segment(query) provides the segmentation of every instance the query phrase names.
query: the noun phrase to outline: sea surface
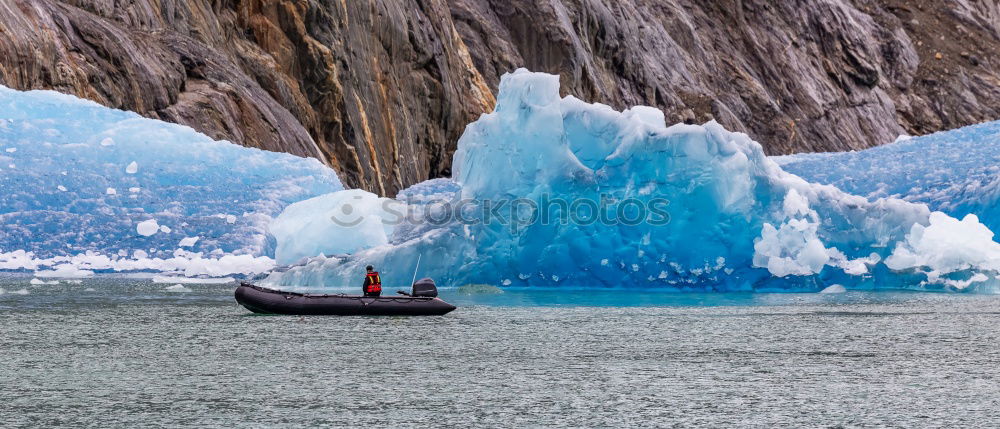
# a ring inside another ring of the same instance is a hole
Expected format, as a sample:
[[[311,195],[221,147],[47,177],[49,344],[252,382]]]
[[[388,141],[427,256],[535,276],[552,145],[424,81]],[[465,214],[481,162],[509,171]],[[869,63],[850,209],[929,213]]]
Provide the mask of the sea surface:
[[[298,317],[253,315],[233,302],[233,284],[187,286],[189,292],[172,292],[148,279],[101,278],[49,285],[29,285],[30,276],[0,276],[0,427],[341,427],[718,427],[722,426],[925,427],[997,427],[1000,423],[1000,297],[992,295],[901,292],[851,292],[840,294],[694,294],[634,292],[442,290],[442,297],[461,308],[444,317]]]

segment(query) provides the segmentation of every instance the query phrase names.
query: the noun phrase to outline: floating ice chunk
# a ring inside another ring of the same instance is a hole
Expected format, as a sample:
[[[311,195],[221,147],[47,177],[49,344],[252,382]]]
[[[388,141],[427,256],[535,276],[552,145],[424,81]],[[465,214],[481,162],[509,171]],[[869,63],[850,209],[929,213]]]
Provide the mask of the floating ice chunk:
[[[834,284],[825,288],[818,293],[823,294],[835,294],[844,293],[848,290],[842,285],[838,284]]]
[[[36,278],[32,278],[29,283],[32,285],[57,285],[60,283],[59,280],[46,281]]]
[[[159,225],[155,219],[149,219],[141,222],[136,225],[136,230],[139,235],[146,236],[151,236],[155,234],[159,231]]]
[[[243,274],[247,275],[267,272],[275,267],[273,259],[262,256],[227,254],[221,251],[211,253],[213,257],[205,257],[201,252],[188,252],[177,248],[171,258],[151,258],[142,250],[135,250],[135,259],[125,258],[118,255],[112,258],[93,252],[66,257],[38,258],[31,252],[17,251],[4,253],[0,252],[0,269],[13,270],[34,270],[37,277],[73,278],[93,276],[93,270],[108,271],[149,271],[172,272],[189,277],[221,277],[233,274]]]
[[[195,245],[198,241],[201,238],[196,236],[197,237],[186,237],[180,240],[178,247],[191,247]]]
[[[114,188],[107,188],[106,190],[106,194],[109,195],[115,195],[117,194],[117,190]]]
[[[7,148],[6,151],[8,153],[15,153],[17,150],[17,148],[11,147],[12,148]]]
[[[138,170],[138,163],[135,161],[133,161],[126,167],[125,172],[128,174],[136,174]]]
[[[101,140],[100,145],[105,147],[114,145],[114,141],[112,138],[108,137]]]
[[[994,233],[978,221],[977,217],[971,214],[960,220],[951,217],[941,212],[933,212],[930,216],[930,225],[914,224],[904,241],[900,242],[885,261],[886,266],[896,271],[919,269],[927,271],[928,281],[944,283],[941,277],[948,274],[975,269],[987,269],[1000,272],[1000,244],[993,241]]]
[[[58,188],[57,189],[62,192],[67,192],[67,188],[61,185],[60,185],[56,187]]]
[[[234,224],[236,222],[237,218],[235,215],[226,215],[225,220],[226,218],[226,222],[230,224]]]
[[[154,276],[152,280],[155,283],[170,283],[193,284],[223,284],[235,282],[235,279],[231,277],[211,278],[194,278],[170,276]]]
[[[191,290],[193,289],[188,288],[181,284],[175,284],[171,286],[167,286],[164,290],[168,292],[184,293],[193,291]]]
[[[139,249],[140,250],[135,250],[133,253],[133,258],[137,260],[141,260],[146,259],[150,256],[148,254],[146,251]]]
[[[164,225],[160,225],[159,227],[159,231],[165,233],[169,233],[172,231],[171,228],[168,227]]]
[[[16,251],[4,253],[0,251],[0,269],[5,270],[33,270],[37,269],[39,265],[33,252],[27,252],[23,250],[16,250]]]
[[[129,190],[130,193],[137,193],[141,191],[141,188],[139,187],[130,187]]]
[[[64,263],[56,266],[51,270],[45,270],[37,271],[33,274],[37,277],[48,278],[75,278],[90,277],[94,275],[94,272],[90,270],[80,269],[71,263]]]
[[[22,288],[22,289],[11,291],[5,292],[12,295],[28,295],[30,292],[26,289]],[[3,294],[3,289],[0,289],[0,294]]]

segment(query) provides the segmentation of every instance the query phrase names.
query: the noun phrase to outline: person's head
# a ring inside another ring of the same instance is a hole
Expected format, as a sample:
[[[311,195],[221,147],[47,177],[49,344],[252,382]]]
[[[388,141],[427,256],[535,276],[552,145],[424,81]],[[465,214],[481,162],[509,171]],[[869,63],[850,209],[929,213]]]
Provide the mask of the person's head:
[[[372,272],[374,271],[374,267],[370,265],[369,264],[366,268],[367,273],[368,272]]]

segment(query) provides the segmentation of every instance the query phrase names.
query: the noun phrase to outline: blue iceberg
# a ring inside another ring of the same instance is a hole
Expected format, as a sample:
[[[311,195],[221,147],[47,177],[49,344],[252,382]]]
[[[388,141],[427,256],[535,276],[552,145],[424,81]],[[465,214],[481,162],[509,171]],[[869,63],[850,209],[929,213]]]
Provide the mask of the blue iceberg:
[[[521,70],[503,77],[495,110],[466,127],[454,157],[454,178],[421,182],[390,198],[343,188],[334,172],[317,161],[215,141],[186,127],[154,121],[53,92],[0,90],[0,269],[34,270],[38,276],[76,277],[99,271],[173,271],[192,276],[274,271],[265,282],[278,287],[352,288],[366,264],[378,266],[388,286],[407,284],[414,274],[434,277],[441,285],[489,284],[508,287],[637,288],[686,291],[819,290],[874,288],[992,290],[1000,270],[1000,249],[991,229],[997,221],[997,123],[914,139],[858,153],[768,158],[757,143],[716,123],[667,126],[660,110],[639,106],[623,111],[559,95],[558,77]]]
[[[991,230],[1000,230],[1000,120],[918,137],[902,137],[895,142],[862,151],[854,152],[800,154],[774,158],[785,170],[812,182],[834,185],[844,191],[869,198],[895,198],[927,204],[931,210],[941,211],[958,218],[974,213]]]
[[[187,127],[146,119],[134,113],[105,108],[95,103],[49,91],[19,92],[0,86],[0,225],[0,269],[27,269],[58,276],[86,275],[96,270],[153,270],[215,275],[266,270],[273,266],[274,243],[266,233],[267,225],[290,203],[344,189],[334,172],[317,161],[215,141]]]
[[[266,282],[276,286],[344,287],[356,283],[366,264],[377,265],[388,283],[407,284],[414,272],[452,286],[479,283],[507,286],[649,288],[676,290],[821,290],[834,283],[849,288],[983,289],[995,286],[1000,268],[1000,245],[993,240],[993,233],[972,214],[959,219],[889,194],[875,199],[849,194],[832,185],[812,183],[785,171],[746,135],[727,131],[717,123],[666,126],[660,110],[640,106],[620,112],[602,104],[589,104],[570,96],[560,99],[558,76],[520,71],[503,76],[495,110],[466,127],[454,158],[454,178],[421,183],[388,200],[358,190],[344,191],[293,204],[275,220],[276,260],[293,265],[271,275]],[[842,170],[842,177],[854,176],[858,171]]]

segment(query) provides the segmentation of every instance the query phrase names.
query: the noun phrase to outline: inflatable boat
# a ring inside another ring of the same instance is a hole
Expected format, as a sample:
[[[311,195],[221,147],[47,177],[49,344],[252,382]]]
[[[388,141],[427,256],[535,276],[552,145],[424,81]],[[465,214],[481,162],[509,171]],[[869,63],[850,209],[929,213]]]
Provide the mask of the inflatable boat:
[[[235,292],[235,298],[238,303],[254,313],[291,315],[337,315],[346,316],[369,315],[403,315],[408,316],[443,315],[456,309],[456,307],[438,298],[436,288],[431,279],[423,279],[413,284],[413,293],[391,296],[370,297],[342,294],[308,294],[273,290],[242,282]]]

